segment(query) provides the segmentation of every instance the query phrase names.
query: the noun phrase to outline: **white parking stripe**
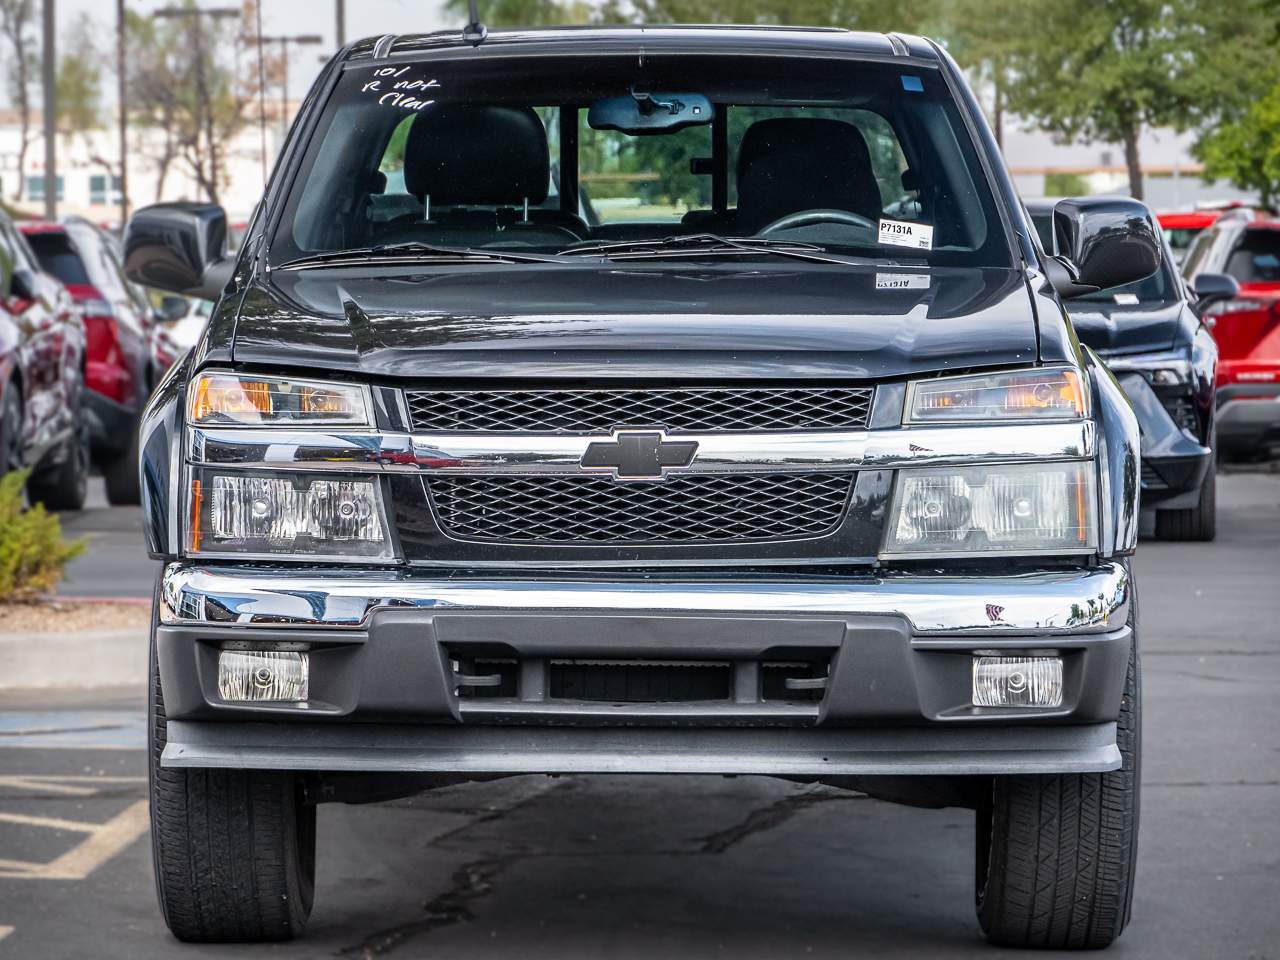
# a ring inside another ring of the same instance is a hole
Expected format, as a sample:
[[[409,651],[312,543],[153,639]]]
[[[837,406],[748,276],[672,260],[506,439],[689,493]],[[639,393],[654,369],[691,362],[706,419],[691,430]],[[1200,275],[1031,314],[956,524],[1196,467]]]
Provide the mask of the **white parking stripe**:
[[[0,941],[3,941],[7,936],[13,932],[14,928],[15,927],[0,925]]]
[[[85,840],[51,862],[43,863],[7,860],[0,860],[0,878],[70,880],[81,880],[112,857],[124,850],[148,829],[148,801],[139,800],[111,820],[101,824],[13,814],[0,814],[0,819],[10,822],[88,833]]]
[[[6,788],[71,796],[91,796],[99,792],[101,786],[116,785],[145,782],[146,777],[136,776],[51,775],[0,775],[0,791]]]

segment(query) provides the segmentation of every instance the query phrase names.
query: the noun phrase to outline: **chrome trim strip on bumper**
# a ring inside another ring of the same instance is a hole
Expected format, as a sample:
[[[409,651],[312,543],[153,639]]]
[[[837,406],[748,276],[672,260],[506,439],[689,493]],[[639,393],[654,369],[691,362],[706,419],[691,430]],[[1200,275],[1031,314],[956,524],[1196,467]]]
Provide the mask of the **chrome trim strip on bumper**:
[[[668,468],[667,473],[792,472],[947,465],[957,466],[1018,461],[1084,459],[1093,457],[1097,446],[1095,422],[1084,420],[1068,422],[916,427],[887,430],[839,432],[693,433],[670,434],[670,438],[699,444],[689,466]],[[446,433],[418,434],[259,428],[190,428],[188,452],[191,463],[225,467],[394,472],[581,475],[581,460],[590,444],[613,439],[611,434],[583,435]]]
[[[224,567],[179,562],[168,564],[162,576],[159,616],[164,624],[358,627],[378,608],[498,611],[654,611],[689,614],[873,614],[905,616],[916,635],[979,635],[1022,634],[1054,636],[1107,632],[1121,627],[1127,620],[1132,586],[1125,566],[1110,562],[1089,570],[1047,570],[1004,576],[981,575],[931,576],[896,573],[821,580],[743,579],[732,580],[489,580],[429,579],[404,573],[326,569],[268,570],[246,566]]]

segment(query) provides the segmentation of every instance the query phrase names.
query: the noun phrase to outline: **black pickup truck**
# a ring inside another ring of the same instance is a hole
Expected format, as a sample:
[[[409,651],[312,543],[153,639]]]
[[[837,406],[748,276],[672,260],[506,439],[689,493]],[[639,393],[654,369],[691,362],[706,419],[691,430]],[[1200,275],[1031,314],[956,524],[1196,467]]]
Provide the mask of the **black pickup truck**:
[[[904,804],[974,808],[978,921],[997,944],[1098,948],[1118,937],[1131,914],[1138,807],[1140,687],[1132,555],[1137,537],[1140,455],[1137,419],[1116,380],[1075,335],[1062,302],[1152,275],[1162,263],[1157,229],[1143,206],[1121,199],[1062,200],[1053,210],[1060,253],[1043,251],[974,98],[946,51],[924,38],[819,30],[675,27],[386,35],[348,45],[327,65],[303,105],[238,254],[225,257],[225,214],[213,205],[171,204],[139,210],[126,231],[127,272],[141,284],[216,300],[204,337],[159,385],[143,421],[141,478],[148,549],[161,561],[152,649],[152,836],[163,917],[182,940],[286,939],[300,933],[312,907],[317,802],[383,799],[461,780],[525,774],[754,774],[833,784]]]

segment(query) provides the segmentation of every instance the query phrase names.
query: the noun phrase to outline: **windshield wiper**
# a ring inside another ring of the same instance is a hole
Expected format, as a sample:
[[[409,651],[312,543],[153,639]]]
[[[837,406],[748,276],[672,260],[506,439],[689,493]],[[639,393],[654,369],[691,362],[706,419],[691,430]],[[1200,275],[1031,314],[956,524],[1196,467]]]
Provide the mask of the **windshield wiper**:
[[[830,254],[823,247],[809,243],[754,237],[735,238],[708,233],[639,240],[594,243],[566,249],[562,255],[600,255],[613,259],[634,259],[658,257],[669,254],[711,254],[716,255],[769,254],[831,264],[863,264],[876,261],[866,258],[848,258]]]
[[[304,256],[278,265],[277,269],[305,269],[313,267],[367,263],[372,261],[412,263],[428,261],[460,263],[470,262],[511,263],[549,263],[560,262],[557,256],[504,250],[445,246],[412,241],[408,242],[347,249]]]

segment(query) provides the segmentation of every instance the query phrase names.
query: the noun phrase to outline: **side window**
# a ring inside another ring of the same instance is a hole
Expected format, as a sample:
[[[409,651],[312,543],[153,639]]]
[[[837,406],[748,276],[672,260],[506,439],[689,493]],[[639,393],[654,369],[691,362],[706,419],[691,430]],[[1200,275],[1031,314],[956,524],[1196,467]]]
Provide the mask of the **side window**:
[[[1217,232],[1211,229],[1205,229],[1192,241],[1183,261],[1182,270],[1183,276],[1189,280],[1194,276],[1205,257]]]

